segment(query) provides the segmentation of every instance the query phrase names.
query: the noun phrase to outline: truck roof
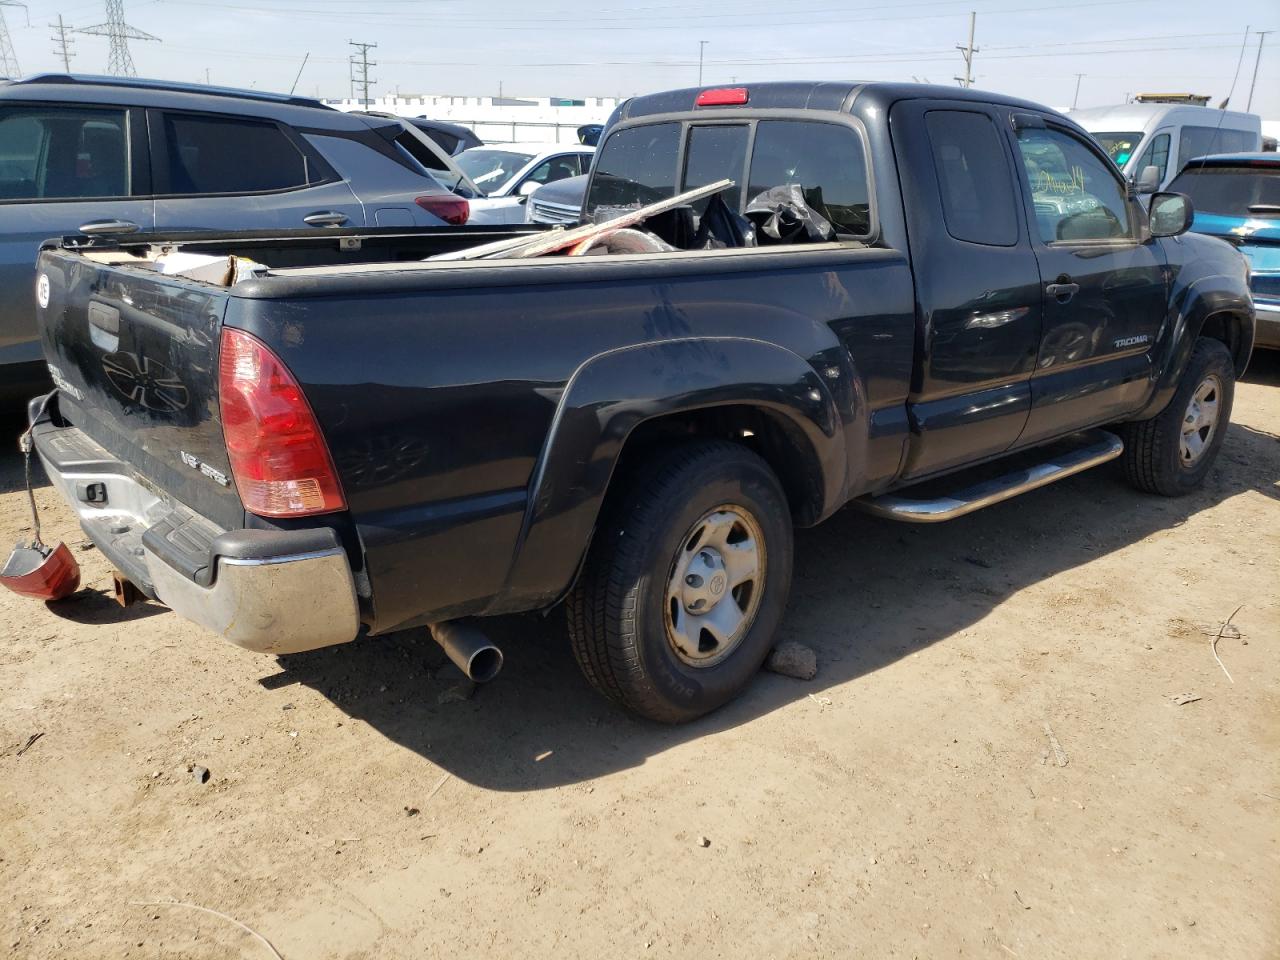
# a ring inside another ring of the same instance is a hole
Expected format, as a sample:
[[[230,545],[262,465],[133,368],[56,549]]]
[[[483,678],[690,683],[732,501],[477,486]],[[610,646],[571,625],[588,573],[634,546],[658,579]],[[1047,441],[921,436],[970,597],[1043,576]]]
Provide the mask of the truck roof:
[[[901,99],[939,99],[994,103],[1040,110],[1051,109],[1037,103],[986,91],[938,85],[899,82],[813,81],[784,81],[776,82],[722,84],[689,88],[635,97],[620,106],[613,120],[619,121],[651,116],[692,112],[700,92],[730,87],[747,89],[749,95],[748,108],[759,110],[805,109],[848,112],[856,99],[866,97],[882,102],[886,106]]]

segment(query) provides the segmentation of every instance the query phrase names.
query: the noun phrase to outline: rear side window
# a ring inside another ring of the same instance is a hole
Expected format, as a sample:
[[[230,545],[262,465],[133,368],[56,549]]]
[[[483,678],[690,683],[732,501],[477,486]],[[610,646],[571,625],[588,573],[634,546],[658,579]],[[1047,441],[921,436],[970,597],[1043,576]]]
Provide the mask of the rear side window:
[[[734,210],[740,209],[741,186],[746,155],[749,128],[745,124],[727,125],[695,126],[689,129],[682,191],[687,191],[724,179],[732,179],[738,188],[724,191],[721,198]],[[711,199],[707,197],[692,205],[699,216],[704,212]]]
[[[1137,166],[1136,177],[1140,177],[1145,167],[1153,165],[1159,169],[1159,182],[1163,182],[1168,168],[1170,141],[1170,134],[1162,133],[1153,138],[1152,142],[1143,153]]]
[[[308,168],[306,157],[274,123],[172,114],[165,114],[164,126],[168,156],[168,192],[175,194],[228,194],[269,192],[307,186]]]
[[[122,198],[130,193],[128,137],[125,110],[90,110],[75,108],[8,108],[0,111],[0,200]]]
[[[796,120],[758,122],[749,172],[748,201],[774,187],[799,184],[807,204],[831,222],[839,234],[861,236],[870,234],[869,188],[866,161],[861,142],[854,130],[841,124]]]
[[[1257,151],[1261,145],[1259,135],[1246,131],[1209,127],[1187,126],[1181,128],[1178,150],[1178,167],[1179,171],[1190,159],[1215,154]]]
[[[1008,161],[997,129],[986,114],[960,111],[929,111],[925,118],[938,180],[944,218],[948,233],[955,239],[984,245],[1013,246],[1018,239],[1015,199]]]
[[[589,218],[601,207],[641,206],[673,196],[675,191],[680,124],[672,122],[631,127],[611,134],[601,149],[586,206]]]

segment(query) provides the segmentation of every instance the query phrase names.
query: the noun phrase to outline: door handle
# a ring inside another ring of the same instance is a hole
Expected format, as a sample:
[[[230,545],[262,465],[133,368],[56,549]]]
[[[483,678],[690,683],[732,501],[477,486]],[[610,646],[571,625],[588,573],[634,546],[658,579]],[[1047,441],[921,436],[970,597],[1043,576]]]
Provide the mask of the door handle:
[[[1060,302],[1064,303],[1069,301],[1080,289],[1079,284],[1074,282],[1060,282],[1049,283],[1045,289],[1048,294],[1054,297]]]
[[[309,214],[303,218],[303,222],[312,226],[342,226],[348,222],[348,216],[338,211],[320,211]]]
[[[79,227],[80,232],[89,236],[98,236],[114,234],[131,234],[139,232],[141,227],[135,222],[119,219],[105,219],[86,222]]]

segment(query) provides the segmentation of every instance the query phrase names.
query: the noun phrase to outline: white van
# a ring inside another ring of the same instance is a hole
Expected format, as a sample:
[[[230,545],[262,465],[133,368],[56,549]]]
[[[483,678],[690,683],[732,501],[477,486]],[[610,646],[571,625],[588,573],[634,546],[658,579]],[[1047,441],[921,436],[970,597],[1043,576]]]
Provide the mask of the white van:
[[[1154,165],[1159,172],[1158,189],[1164,189],[1188,161],[1196,157],[1212,154],[1261,151],[1261,120],[1257,115],[1215,109],[1205,106],[1163,102],[1136,102],[1117,106],[1072,110],[1069,116],[1093,135],[1127,176],[1136,183],[1147,166]]]

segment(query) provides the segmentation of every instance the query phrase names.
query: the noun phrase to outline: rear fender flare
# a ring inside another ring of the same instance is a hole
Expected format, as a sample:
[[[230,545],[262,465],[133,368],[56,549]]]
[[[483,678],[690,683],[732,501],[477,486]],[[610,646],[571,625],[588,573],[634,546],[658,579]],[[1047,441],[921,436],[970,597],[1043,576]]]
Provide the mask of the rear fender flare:
[[[582,561],[621,452],[630,434],[643,422],[675,413],[731,404],[757,407],[785,420],[790,432],[803,434],[819,466],[823,516],[843,502],[847,466],[842,415],[830,390],[809,362],[784,348],[762,341],[740,338],[696,338],[627,347],[591,358],[576,371],[566,387],[531,482],[527,510],[502,599],[514,609],[552,603],[571,586]]]

